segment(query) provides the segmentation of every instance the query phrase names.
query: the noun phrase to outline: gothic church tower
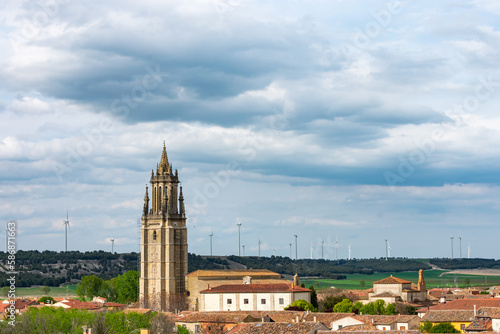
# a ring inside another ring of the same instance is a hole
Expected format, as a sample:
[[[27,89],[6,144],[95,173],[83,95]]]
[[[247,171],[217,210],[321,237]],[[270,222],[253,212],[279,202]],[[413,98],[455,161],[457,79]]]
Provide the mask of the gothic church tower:
[[[141,236],[141,269],[139,287],[139,296],[140,306],[144,308],[151,308],[155,310],[169,311],[182,308],[182,304],[185,297],[185,278],[188,268],[188,253],[186,220],[182,190],[178,191],[179,180],[177,170],[173,173],[172,165],[169,164],[164,142],[161,160],[156,169],[156,174],[152,170],[151,179],[151,208],[149,204],[148,186],[146,190],[142,219]]]

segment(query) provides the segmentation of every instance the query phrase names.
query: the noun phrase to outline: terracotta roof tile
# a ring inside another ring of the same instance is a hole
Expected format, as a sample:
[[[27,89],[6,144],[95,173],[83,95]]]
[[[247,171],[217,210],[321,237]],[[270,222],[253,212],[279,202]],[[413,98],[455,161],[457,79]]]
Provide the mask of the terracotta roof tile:
[[[256,276],[275,276],[279,278],[282,276],[278,273],[276,273],[269,270],[263,269],[252,269],[230,270],[226,270],[222,269],[220,270],[198,270],[190,273],[186,276],[210,277],[233,277]]]
[[[477,317],[486,317],[494,319],[500,319],[500,307],[482,307],[477,310]]]
[[[466,328],[466,331],[470,332],[471,331],[485,331],[492,330],[492,322],[491,318],[479,318],[481,319],[476,319],[469,324]]]
[[[432,306],[428,308],[423,308],[416,311],[419,313],[423,313],[429,310],[474,310],[474,304],[476,308],[485,307],[500,307],[500,298],[488,298],[482,299],[457,299],[444,303]]]
[[[353,332],[362,331],[363,333],[367,331],[379,331],[376,327],[370,324],[360,324],[356,325],[346,326],[337,330],[337,332]]]
[[[422,317],[421,321],[440,322],[471,322],[475,319],[473,310],[430,310]]]
[[[390,277],[377,281],[373,282],[373,284],[411,284],[412,282],[395,277],[394,277],[391,275]]]
[[[325,325],[326,327],[331,328],[331,323],[340,319],[354,315],[354,313],[308,313],[304,318],[305,321],[313,321],[313,323],[315,318],[317,320],[316,321],[321,323]]]
[[[230,284],[222,285],[204,290],[200,291],[200,293],[242,293],[275,292],[310,292],[311,290],[290,284],[282,283],[278,283],[274,284]]]
[[[259,320],[252,317],[246,312],[184,312],[174,318],[176,322],[193,323],[228,323],[237,324],[242,322],[246,322],[253,321],[255,322]]]
[[[327,328],[320,323],[309,322],[289,323],[283,323],[276,322],[272,323],[242,323],[234,327],[234,328],[227,332],[227,334],[296,334],[311,334],[315,333],[319,330],[326,330]]]

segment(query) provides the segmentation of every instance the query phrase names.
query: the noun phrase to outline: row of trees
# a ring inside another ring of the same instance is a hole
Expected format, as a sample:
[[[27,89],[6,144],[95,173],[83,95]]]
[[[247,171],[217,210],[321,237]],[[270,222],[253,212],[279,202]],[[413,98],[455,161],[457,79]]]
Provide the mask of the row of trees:
[[[95,275],[85,276],[78,285],[76,291],[77,295],[83,300],[87,298],[91,300],[93,297],[100,296],[105,298],[109,301],[126,304],[137,301],[139,285],[138,287],[139,273],[136,271],[129,271],[124,274],[106,281]]]
[[[94,333],[136,333],[139,328],[146,328],[150,329],[152,333],[172,333],[174,328],[174,323],[165,315],[158,313],[152,313],[148,315],[135,313],[113,312],[107,312],[97,313],[74,309],[66,310],[62,308],[45,307],[43,308],[31,308],[21,316],[16,317],[15,326],[10,325],[7,321],[0,322],[0,332],[5,334],[46,333],[83,333],[88,328],[92,328]]]

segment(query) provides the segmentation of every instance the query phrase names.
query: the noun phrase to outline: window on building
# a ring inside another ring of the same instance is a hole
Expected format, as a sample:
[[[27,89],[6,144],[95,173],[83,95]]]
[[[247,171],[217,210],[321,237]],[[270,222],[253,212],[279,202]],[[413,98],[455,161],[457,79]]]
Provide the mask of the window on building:
[[[461,327],[461,331],[464,332],[465,330],[465,324],[461,324],[460,327]]]
[[[227,304],[232,304],[232,299],[227,299]]]
[[[266,299],[261,299],[261,304],[264,305],[266,304]]]
[[[338,325],[338,329],[342,329],[343,327],[343,325]]]
[[[244,304],[249,304],[249,299],[244,299]]]
[[[284,298],[279,298],[279,304],[282,305],[284,304]]]
[[[157,238],[157,232],[155,231],[153,231],[153,240],[156,240]]]

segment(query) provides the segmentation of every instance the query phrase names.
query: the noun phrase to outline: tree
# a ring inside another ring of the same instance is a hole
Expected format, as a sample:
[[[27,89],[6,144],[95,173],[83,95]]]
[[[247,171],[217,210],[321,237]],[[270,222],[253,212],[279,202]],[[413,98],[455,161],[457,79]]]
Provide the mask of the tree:
[[[301,309],[299,310],[306,311],[317,312],[317,309],[313,307],[313,305],[304,300],[300,299],[299,299],[288,305],[285,309],[286,310],[296,310]]]
[[[456,329],[455,328],[450,322],[446,322],[444,323],[440,323],[436,325],[433,326],[431,330],[431,333],[460,333],[460,331]]]
[[[177,334],[192,334],[192,332],[187,329],[187,328],[180,325],[177,325]]]
[[[76,292],[78,296],[82,299],[88,298],[93,299],[93,297],[98,296],[101,294],[104,283],[105,281],[95,275],[91,275],[83,277],[80,283],[77,287]]]
[[[311,298],[310,296],[311,304],[317,309],[318,307],[317,294],[315,290],[313,285],[312,284],[309,288],[311,291]]]
[[[3,296],[7,297],[9,293],[10,289],[10,287],[8,286],[4,286],[3,288],[2,286],[1,292],[2,296]]]
[[[431,332],[433,325],[430,321],[426,321],[422,323],[421,322],[420,328],[420,332],[425,333],[431,333]]]
[[[384,314],[386,315],[390,315],[397,314],[395,305],[393,304],[388,304],[385,309]]]
[[[333,308],[333,312],[338,313],[351,313],[353,309],[353,304],[351,300],[347,299],[343,299],[340,303],[336,304]]]
[[[364,289],[365,288],[365,284],[366,284],[365,280],[360,280],[360,285],[361,289]]]
[[[128,303],[137,301],[139,287],[138,283],[139,279],[139,273],[136,271],[128,271],[122,275],[118,276],[116,287],[117,294],[118,296],[117,301],[120,303]]]
[[[460,333],[460,331],[458,330],[449,322],[440,323],[436,325],[433,325],[430,321],[426,321],[422,323],[420,327],[420,331],[424,333]]]
[[[332,312],[333,307],[338,303],[340,303],[344,298],[345,300],[345,295],[337,296],[329,295],[324,298],[321,302],[319,306],[319,308],[321,312]]]
[[[43,295],[47,295],[49,294],[51,290],[50,287],[46,286],[44,286],[40,288],[40,290]]]
[[[374,306],[375,314],[380,315],[384,314],[385,312],[385,301],[381,299],[378,299],[373,302],[374,304]]]

